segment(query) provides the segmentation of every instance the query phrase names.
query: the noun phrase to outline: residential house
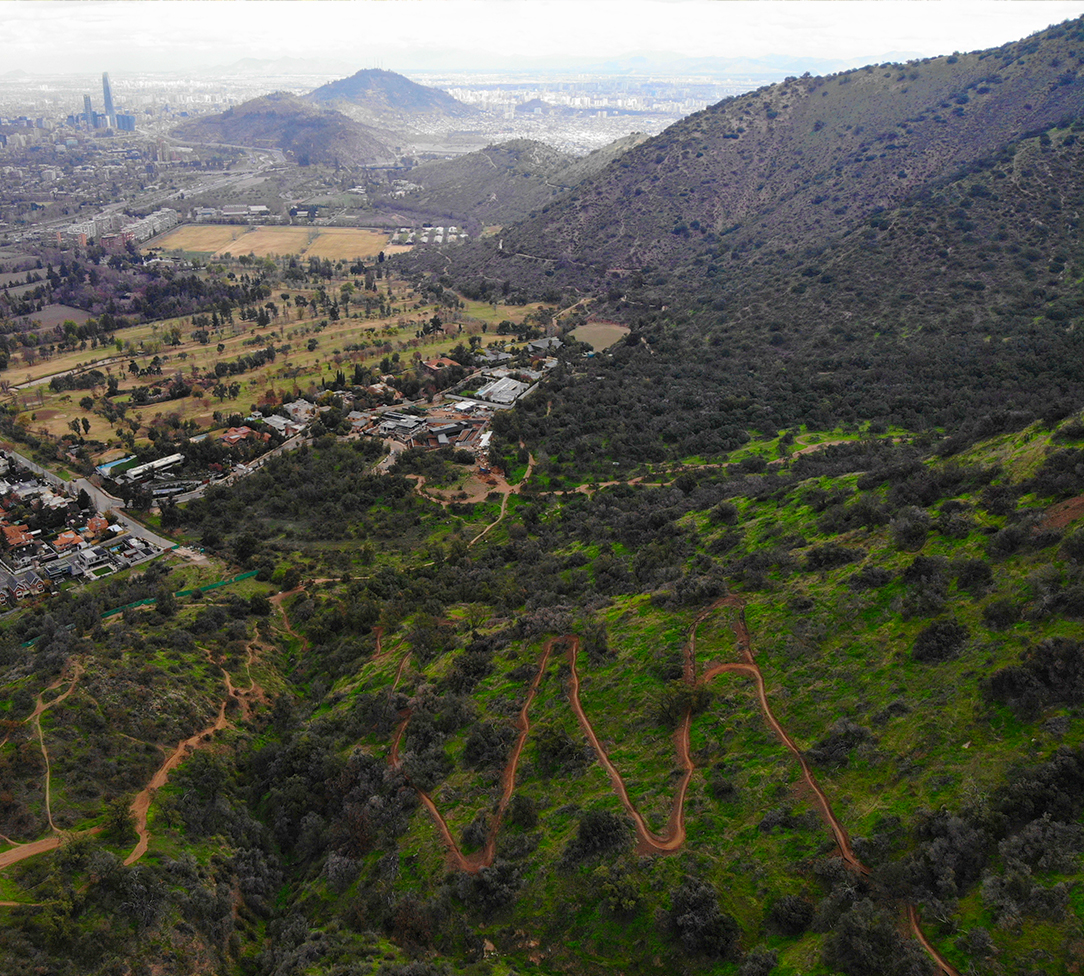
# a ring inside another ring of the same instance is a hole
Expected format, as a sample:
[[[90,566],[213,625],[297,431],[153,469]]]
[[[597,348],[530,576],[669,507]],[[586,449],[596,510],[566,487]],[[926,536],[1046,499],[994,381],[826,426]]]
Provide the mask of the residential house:
[[[447,369],[452,367],[461,366],[458,362],[447,357],[440,357],[436,359],[422,362],[426,369],[435,374],[442,372]]]
[[[58,535],[52,544],[57,553],[81,546],[84,541],[82,537],[75,532],[70,530],[66,530]]]
[[[88,519],[85,534],[88,539],[97,539],[107,532],[109,525],[108,521],[104,517],[96,515]]]
[[[562,340],[556,337],[548,337],[529,342],[527,345],[528,352],[533,356],[544,356],[555,351],[563,346]]]
[[[302,424],[307,423],[315,417],[317,410],[316,405],[303,399],[299,399],[287,404],[283,404],[283,407],[294,421]]]

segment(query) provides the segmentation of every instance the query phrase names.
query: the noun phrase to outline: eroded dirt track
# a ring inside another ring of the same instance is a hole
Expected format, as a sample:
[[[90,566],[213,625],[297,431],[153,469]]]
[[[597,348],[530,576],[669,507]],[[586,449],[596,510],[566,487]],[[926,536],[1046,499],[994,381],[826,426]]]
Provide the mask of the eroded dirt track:
[[[682,849],[686,839],[684,807],[689,785],[696,767],[690,753],[691,706],[687,707],[674,734],[675,751],[683,772],[675,794],[664,833],[653,832],[630,797],[621,774],[609,758],[586,713],[581,700],[578,667],[579,639],[572,635],[547,641],[517,722],[519,737],[502,774],[501,800],[491,821],[484,846],[470,855],[463,855],[440,811],[428,793],[417,791],[435,824],[447,850],[450,866],[474,874],[493,863],[498,831],[515,786],[515,775],[530,728],[529,710],[539,688],[553,648],[564,642],[570,667],[568,694],[572,710],[636,830],[638,854],[668,854]],[[691,625],[684,651],[683,680],[694,687],[725,673],[743,674],[753,680],[764,720],[799,764],[802,781],[811,793],[819,813],[830,830],[843,863],[855,874],[869,876],[869,870],[855,854],[846,828],[841,823],[802,752],[772,711],[762,672],[753,655],[751,638],[746,624],[744,600],[733,596],[722,598],[700,613]],[[718,610],[728,610],[740,661],[711,664],[697,677],[696,638],[700,624]],[[907,926],[944,976],[960,976],[957,970],[933,947],[923,932],[914,905],[906,905]],[[411,717],[407,710],[398,726],[391,747],[390,763],[399,766],[399,746]],[[404,654],[395,679],[396,688],[407,658]]]
[[[194,750],[202,744],[208,744],[214,733],[223,729],[229,724],[225,715],[226,701],[222,701],[215,722],[204,729],[179,743],[155,773],[147,785],[133,799],[130,809],[139,839],[137,844],[124,860],[126,866],[134,863],[140,859],[147,850],[151,834],[147,826],[149,808],[156,792],[168,782],[169,774]]]

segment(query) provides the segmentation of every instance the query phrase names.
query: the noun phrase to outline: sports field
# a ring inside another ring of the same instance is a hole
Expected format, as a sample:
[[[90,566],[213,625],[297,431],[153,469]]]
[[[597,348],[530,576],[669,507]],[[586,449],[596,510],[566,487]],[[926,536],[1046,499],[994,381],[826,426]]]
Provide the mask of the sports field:
[[[178,250],[220,257],[229,254],[235,257],[249,254],[259,257],[293,255],[324,258],[332,260],[375,257],[387,244],[389,238],[386,233],[363,229],[336,227],[263,226],[251,228],[234,225],[186,225],[175,229],[154,243],[165,250]]]

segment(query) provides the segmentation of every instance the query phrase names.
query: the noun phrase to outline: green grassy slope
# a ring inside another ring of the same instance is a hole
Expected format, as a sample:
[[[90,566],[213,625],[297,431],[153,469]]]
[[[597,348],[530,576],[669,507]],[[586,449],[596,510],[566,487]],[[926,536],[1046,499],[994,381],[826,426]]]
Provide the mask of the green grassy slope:
[[[43,738],[53,757],[53,818],[106,830],[4,871],[13,934],[3,964],[57,963],[61,945],[75,945],[69,971],[109,973],[116,959],[183,960],[185,971],[307,974],[473,972],[672,972],[676,965],[727,973],[929,972],[931,963],[901,921],[910,904],[946,966],[1069,974],[1079,955],[1084,749],[1079,714],[1084,697],[1084,551],[1079,463],[1084,427],[1075,416],[1057,428],[1030,427],[941,460],[905,443],[852,439],[750,474],[738,465],[655,472],[652,485],[619,485],[590,494],[520,494],[514,515],[473,548],[423,501],[358,508],[333,540],[316,538],[299,522],[251,547],[244,530],[219,541],[284,581],[318,577],[273,606],[240,594],[180,603],[166,633],[155,610],[30,650],[8,645],[5,667],[23,672],[1,756],[11,769],[34,752],[23,718],[61,667],[84,669],[71,695],[43,714]],[[154,763],[132,741],[169,744],[205,725],[226,693],[224,671],[237,689],[256,683],[265,694],[229,706],[231,725],[187,758],[151,802],[151,849],[133,868],[119,865],[131,843],[108,801],[135,788]],[[688,713],[691,776],[684,802],[684,842],[664,856],[638,843],[628,809],[587,741],[585,720],[650,832],[664,838],[683,775],[674,737]],[[800,751],[868,875],[848,871],[797,759],[771,729],[744,661],[758,665],[771,714]],[[324,444],[305,455],[306,479],[318,488],[348,470],[354,449]],[[356,536],[375,519],[421,535],[409,543],[362,552]],[[255,474],[246,501],[256,522],[286,470]],[[24,826],[18,841],[42,832],[39,800],[26,796]],[[532,684],[523,749],[508,793],[509,765]],[[107,782],[87,756],[118,755]],[[20,638],[49,626],[33,614],[19,624]],[[112,701],[146,702],[109,722]],[[190,525],[216,520],[213,496]],[[568,634],[578,639],[575,691]],[[695,669],[687,672],[689,638],[695,633]],[[448,845],[420,790],[443,819]]]

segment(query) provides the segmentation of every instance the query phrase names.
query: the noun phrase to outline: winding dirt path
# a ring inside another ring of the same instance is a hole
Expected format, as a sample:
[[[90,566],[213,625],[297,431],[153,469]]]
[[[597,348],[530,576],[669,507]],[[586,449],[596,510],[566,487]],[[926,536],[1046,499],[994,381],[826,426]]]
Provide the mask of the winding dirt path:
[[[32,723],[36,730],[46,769],[44,794],[46,815],[53,836],[22,844],[4,836],[4,840],[14,845],[12,849],[0,854],[0,869],[45,852],[56,849],[64,842],[65,836],[54,823],[51,810],[51,766],[49,753],[45,742],[40,719],[44,712],[63,702],[74,690],[85,669],[80,661],[73,661],[70,684],[65,691],[47,702],[43,697],[47,692],[57,689],[68,679],[64,674],[38,694],[34,711],[22,721]],[[101,829],[95,828],[93,834]]]
[[[226,700],[224,700],[213,723],[194,735],[181,741],[154,774],[146,787],[137,794],[129,808],[140,840],[122,863],[127,866],[139,860],[147,850],[151,834],[147,826],[149,807],[158,789],[168,782],[169,775],[192,751],[209,742],[214,733],[226,728],[229,724],[225,716]]]
[[[429,812],[447,849],[450,866],[473,875],[494,862],[496,848],[496,839],[515,786],[516,771],[530,730],[529,710],[541,684],[550,655],[559,640],[555,638],[545,643],[535,676],[529,687],[527,696],[517,718],[518,738],[501,777],[501,794],[497,809],[491,820],[485,842],[479,850],[469,855],[464,855],[453,837],[443,816],[427,793],[414,786],[419,797]],[[394,768],[400,767],[399,748],[402,738],[412,714],[407,709],[397,729],[391,748],[390,763]],[[404,664],[409,655],[404,655],[396,679],[396,687]]]
[[[526,483],[530,480],[535,466],[536,460],[533,454],[529,454],[527,467],[522,480],[516,485],[511,485],[502,477],[497,487],[493,489],[502,494],[501,508],[498,517],[469,542],[468,546],[473,546],[483,538],[505,518],[510,496],[514,494],[519,494]]]
[[[691,710],[687,708],[682,720],[674,734],[675,743],[684,772],[672,805],[665,834],[657,834],[650,830],[642,815],[632,802],[620,773],[610,760],[585,713],[580,698],[580,684],[577,666],[579,639],[571,636],[568,640],[568,655],[571,671],[569,682],[569,701],[580,726],[609,777],[613,788],[624,808],[634,823],[638,842],[637,854],[660,854],[673,853],[682,847],[685,841],[684,802],[691,776],[695,768],[689,754],[689,738],[691,722]]]
[[[283,605],[283,601],[288,597],[304,592],[304,586],[299,586],[288,591],[284,591],[270,598],[270,602],[275,606],[281,616],[285,630],[292,636],[301,642],[302,651],[309,651],[309,643],[306,637],[294,630],[289,620],[288,615]]]
[[[47,702],[43,701],[45,693],[61,686],[66,679],[63,675],[41,692],[37,697],[35,708],[24,722],[31,722],[35,728],[45,764],[45,781],[44,796],[45,810],[50,829],[59,836],[59,831],[54,822],[51,809],[51,765],[49,752],[45,742],[41,721],[42,714],[65,700],[74,690],[79,679],[83,672],[83,668],[80,662],[74,661],[72,665],[73,672],[69,686],[63,693]]]
[[[546,642],[537,670],[517,720],[519,736],[501,777],[501,798],[482,847],[471,855],[463,855],[436,805],[426,792],[414,787],[435,824],[447,850],[450,866],[472,874],[493,863],[497,836],[515,785],[516,770],[530,729],[529,710],[543,678],[552,651],[559,643],[565,643],[570,667],[569,702],[583,732],[609,777],[612,787],[635,825],[638,855],[669,854],[682,849],[686,839],[684,805],[694,768],[690,746],[692,708],[688,705],[674,734],[675,750],[684,773],[676,790],[665,832],[653,832],[629,796],[623,778],[609,758],[582,706],[577,663],[580,639],[571,635]],[[830,830],[844,865],[856,875],[869,876],[869,869],[854,852],[849,834],[837,816],[802,752],[772,711],[762,673],[753,655],[751,639],[746,623],[744,601],[735,596],[724,597],[702,611],[692,623],[684,651],[683,680],[693,688],[725,673],[741,673],[753,679],[759,704],[766,722],[799,763],[803,782],[812,794],[819,813]],[[731,609],[730,623],[742,661],[708,665],[699,680],[696,673],[696,637],[700,624],[717,610]],[[915,905],[906,905],[907,926],[944,976],[960,976],[957,970],[933,947],[921,929]],[[400,743],[411,718],[409,710],[403,712],[391,746],[390,764],[398,768]],[[408,655],[403,655],[393,688],[397,686]]]
[[[705,672],[703,681],[707,681],[721,673],[745,673],[754,679],[759,703],[765,719],[781,741],[797,760],[802,770],[802,779],[813,794],[822,818],[830,828],[841,856],[848,868],[856,873],[868,876],[869,870],[854,853],[848,833],[836,816],[802,752],[774,715],[767,697],[763,675],[752,654],[750,636],[745,622],[744,603],[738,597],[726,597],[714,604],[713,608],[730,607],[736,610],[731,626],[737,639],[738,648],[745,660],[741,663],[728,663],[712,666]]]

